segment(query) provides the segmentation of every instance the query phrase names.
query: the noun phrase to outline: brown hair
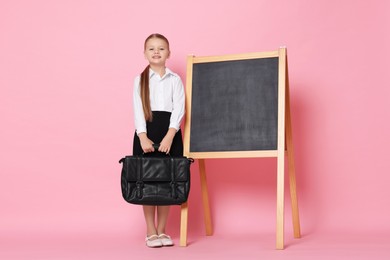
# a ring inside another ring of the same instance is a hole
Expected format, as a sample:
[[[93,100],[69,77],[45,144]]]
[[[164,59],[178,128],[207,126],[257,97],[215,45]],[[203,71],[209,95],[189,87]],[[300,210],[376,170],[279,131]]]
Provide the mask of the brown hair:
[[[150,104],[149,85],[149,71],[150,65],[148,65],[141,74],[140,79],[140,92],[142,103],[145,119],[147,121],[151,122],[152,120],[152,113]],[[167,38],[161,34],[155,33],[147,37],[144,43],[144,50],[146,49],[146,45],[148,40],[154,38],[158,38],[164,40],[167,44],[169,50],[169,42]]]

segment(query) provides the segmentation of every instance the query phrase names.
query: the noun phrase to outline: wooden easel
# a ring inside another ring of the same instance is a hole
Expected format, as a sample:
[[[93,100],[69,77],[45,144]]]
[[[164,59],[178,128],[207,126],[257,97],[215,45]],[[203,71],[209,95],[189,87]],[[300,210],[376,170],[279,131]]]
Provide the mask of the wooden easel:
[[[239,55],[234,55],[219,57],[211,57],[197,58],[201,61],[220,61],[242,59],[248,59],[262,57],[279,57],[278,76],[279,87],[278,96],[278,125],[277,150],[265,151],[255,151],[204,153],[200,152],[192,153],[189,150],[189,134],[185,135],[185,155],[198,159],[199,167],[204,216],[206,235],[211,236],[213,232],[207,185],[205,163],[205,159],[210,158],[228,158],[261,157],[277,157],[277,203],[276,207],[277,211],[276,218],[276,249],[284,249],[284,192],[285,188],[284,183],[284,168],[285,158],[287,155],[288,161],[288,168],[290,187],[290,191],[294,237],[299,239],[301,235],[297,195],[293,145],[292,138],[292,129],[290,107],[289,84],[288,77],[287,54],[285,48],[281,48],[276,52],[262,53],[258,53],[241,56]],[[181,219],[180,246],[187,246],[188,207],[188,203],[181,205]],[[187,87],[191,84],[192,74],[192,70],[193,56],[189,56],[187,66]],[[187,108],[191,109],[191,91],[187,91]],[[191,120],[187,112],[187,117],[185,129],[185,133],[190,130],[190,124]]]

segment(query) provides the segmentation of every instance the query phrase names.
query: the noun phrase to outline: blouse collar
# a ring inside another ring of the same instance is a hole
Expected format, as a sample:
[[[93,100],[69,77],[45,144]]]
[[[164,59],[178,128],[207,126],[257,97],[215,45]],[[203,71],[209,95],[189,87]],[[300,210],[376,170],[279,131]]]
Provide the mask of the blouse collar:
[[[175,75],[170,69],[166,67],[165,70],[165,74],[160,78],[163,78],[170,74],[173,75]],[[155,75],[159,76],[159,77],[161,76],[150,68],[149,71],[149,78],[151,78]]]

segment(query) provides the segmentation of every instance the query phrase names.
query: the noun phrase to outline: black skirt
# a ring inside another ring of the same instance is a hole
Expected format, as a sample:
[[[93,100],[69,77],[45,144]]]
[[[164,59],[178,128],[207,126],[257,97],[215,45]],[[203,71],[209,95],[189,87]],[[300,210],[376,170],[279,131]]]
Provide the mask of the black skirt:
[[[154,144],[159,144],[166,135],[169,128],[170,120],[171,113],[163,111],[153,111],[153,117],[152,122],[146,122],[147,134],[148,138],[153,141]],[[170,156],[183,156],[183,144],[181,130],[179,129],[176,134],[173,140],[170,150]],[[138,135],[135,132],[133,143],[133,155],[142,155],[143,152]],[[148,155],[153,156],[163,156],[166,154],[158,152],[148,153]]]

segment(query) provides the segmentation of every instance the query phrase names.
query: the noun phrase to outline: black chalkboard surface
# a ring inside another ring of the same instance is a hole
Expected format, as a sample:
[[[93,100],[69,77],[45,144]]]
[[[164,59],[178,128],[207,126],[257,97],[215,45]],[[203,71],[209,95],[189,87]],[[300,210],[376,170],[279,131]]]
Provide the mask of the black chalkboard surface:
[[[285,85],[285,82],[280,82],[280,65],[278,52],[260,53],[258,55],[219,56],[211,57],[189,57],[187,65],[187,113],[185,135],[185,154],[197,158],[192,154],[201,153],[205,159],[204,153],[212,153],[266,151],[276,151],[278,147],[279,97],[279,87]]]
[[[244,60],[204,63],[194,64],[193,69],[192,96],[191,125],[190,148],[191,152],[230,151],[271,150],[277,149],[278,67],[278,58]]]

